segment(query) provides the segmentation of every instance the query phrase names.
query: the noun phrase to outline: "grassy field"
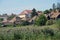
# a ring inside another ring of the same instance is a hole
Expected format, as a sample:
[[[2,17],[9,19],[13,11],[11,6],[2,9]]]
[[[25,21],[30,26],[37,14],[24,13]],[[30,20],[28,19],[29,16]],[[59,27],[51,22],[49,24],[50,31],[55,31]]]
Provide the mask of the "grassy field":
[[[37,26],[29,25],[31,26],[27,26],[15,27],[8,27],[0,28],[0,40],[60,40],[60,30],[55,26],[57,25],[45,26]]]

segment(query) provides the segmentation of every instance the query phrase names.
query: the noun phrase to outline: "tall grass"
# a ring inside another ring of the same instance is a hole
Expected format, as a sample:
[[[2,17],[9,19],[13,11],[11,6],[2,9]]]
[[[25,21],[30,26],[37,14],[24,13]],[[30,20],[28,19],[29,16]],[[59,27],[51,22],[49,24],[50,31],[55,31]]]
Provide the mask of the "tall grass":
[[[60,40],[60,31],[56,28],[48,28],[51,26],[47,27],[49,26],[43,27],[35,27],[31,26],[33,27],[29,26],[30,27],[27,26],[25,27],[19,27],[9,28],[11,27],[4,28],[0,28],[0,40]],[[55,34],[51,36],[51,33],[46,32],[50,30],[53,34]],[[52,31],[53,31],[54,32],[52,32]]]

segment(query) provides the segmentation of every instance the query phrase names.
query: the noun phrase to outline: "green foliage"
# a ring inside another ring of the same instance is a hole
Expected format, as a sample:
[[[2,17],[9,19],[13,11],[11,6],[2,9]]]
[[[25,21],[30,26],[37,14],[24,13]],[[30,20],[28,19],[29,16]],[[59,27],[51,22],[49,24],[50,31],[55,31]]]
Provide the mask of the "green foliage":
[[[2,23],[0,23],[0,28],[2,25]]]
[[[48,20],[46,23],[46,25],[50,25],[54,24],[54,21],[52,20]]]
[[[14,31],[14,40],[16,40],[23,39],[23,35],[19,32],[19,34],[17,30],[15,33]]]
[[[0,18],[0,22],[3,21],[3,18]]]
[[[0,28],[0,40],[60,40],[60,30],[54,29],[47,27],[42,27],[44,28],[40,27],[35,27],[31,26],[33,27],[30,26],[28,27],[20,27],[8,28],[9,27],[4,28]]]
[[[31,17],[35,17],[33,16],[38,15],[35,8],[33,8],[31,15]]]
[[[49,14],[51,12],[49,10],[45,10],[44,13],[45,14]]]
[[[50,13],[54,10],[50,8],[49,11]]]
[[[23,21],[20,25],[25,26],[31,24],[27,21]]]
[[[60,27],[60,19],[58,19],[57,21],[56,19],[56,24],[58,27],[59,29]]]
[[[54,2],[52,6],[53,6],[53,10],[54,12],[56,10],[56,6]]]
[[[58,8],[57,9],[60,13],[60,8]]]
[[[39,25],[42,26],[46,24],[47,19],[45,15],[43,14],[42,13],[39,17],[39,18],[36,19],[35,24],[39,26]]]
[[[57,9],[60,10],[60,3],[57,3]]]
[[[53,29],[52,29],[48,27],[47,27],[42,30],[43,34],[51,36],[54,36],[54,32]]]

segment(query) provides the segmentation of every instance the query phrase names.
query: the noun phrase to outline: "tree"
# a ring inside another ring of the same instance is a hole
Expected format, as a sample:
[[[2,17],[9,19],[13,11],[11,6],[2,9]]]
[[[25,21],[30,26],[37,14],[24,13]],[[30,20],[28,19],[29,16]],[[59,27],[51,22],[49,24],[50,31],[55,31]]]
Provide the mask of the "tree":
[[[38,15],[35,8],[33,8],[31,15],[31,17],[35,17],[33,16]]]
[[[46,16],[43,14],[42,14],[35,20],[35,24],[39,26],[45,25],[47,20]]]
[[[27,21],[23,21],[20,25],[25,26],[31,24]]]
[[[54,2],[53,4],[53,11],[57,10],[56,9],[56,6]]]
[[[60,3],[57,3],[57,8],[60,13]]]
[[[44,13],[45,14],[49,14],[51,12],[49,10],[45,10]]]
[[[53,9],[50,8],[49,10],[50,12],[51,13]]]
[[[3,18],[0,18],[0,22],[4,20]]]
[[[59,8],[60,10],[60,3],[57,3],[57,8]]]

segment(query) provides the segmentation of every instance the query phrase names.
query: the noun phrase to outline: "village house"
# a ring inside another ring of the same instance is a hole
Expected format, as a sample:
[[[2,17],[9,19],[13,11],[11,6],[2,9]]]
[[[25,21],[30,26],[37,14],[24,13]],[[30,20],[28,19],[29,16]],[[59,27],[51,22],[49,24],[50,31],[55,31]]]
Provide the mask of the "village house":
[[[13,23],[15,22],[16,24],[20,24],[21,20],[21,18],[17,16],[18,17],[14,17],[13,19],[8,22]]]
[[[5,25],[13,25],[15,23],[16,24],[20,24],[21,22],[21,18],[19,17],[15,17],[10,20],[6,20],[2,22],[4,26]]]
[[[9,17],[9,21],[8,19],[3,21],[4,24],[13,24],[15,22],[17,24],[19,24],[23,21],[28,21],[30,23],[34,23],[35,19],[42,14],[42,11],[37,11],[38,16],[35,16],[31,18],[31,14],[32,10],[24,10],[24,11],[20,13],[20,14],[16,16],[11,19]]]
[[[4,19],[0,22],[5,21],[6,21],[8,17],[8,15],[6,14],[2,14],[4,15],[0,15],[0,19]]]
[[[21,21],[26,21],[31,22],[35,20],[37,16],[35,16],[32,18],[31,19],[31,14],[32,10],[24,10],[24,11],[20,13],[16,18],[15,16],[12,20],[8,21],[13,23],[15,22],[18,23],[16,24],[21,23]],[[42,11],[37,11],[38,15],[42,14]]]
[[[6,14],[2,16],[5,18],[3,18],[4,20],[0,23],[3,23],[3,25],[9,25],[13,23],[13,22],[14,21],[16,20],[13,20],[12,22],[12,18],[13,19],[15,18],[13,17],[17,17],[13,15],[15,14],[9,15],[7,16]]]
[[[21,20],[31,20],[31,14],[32,10],[25,10],[19,14],[19,17],[23,19]],[[37,13],[38,15],[42,14],[42,11],[37,11]]]
[[[34,22],[36,18],[38,18],[39,15],[40,16],[42,13],[42,11],[37,11],[37,12],[38,16],[37,16],[36,15],[29,20],[30,23],[33,23]]]
[[[39,17],[43,12],[41,11],[37,11]]]
[[[24,11],[20,13],[18,17],[22,18],[20,19],[23,20],[29,20],[31,18],[31,14],[32,10],[24,10]]]
[[[52,11],[53,12],[49,13],[47,17],[49,18],[47,19],[55,19],[53,20],[58,19],[60,18],[60,13],[57,9],[56,12]]]
[[[49,18],[54,19],[59,19],[60,17],[60,13],[55,13]]]

